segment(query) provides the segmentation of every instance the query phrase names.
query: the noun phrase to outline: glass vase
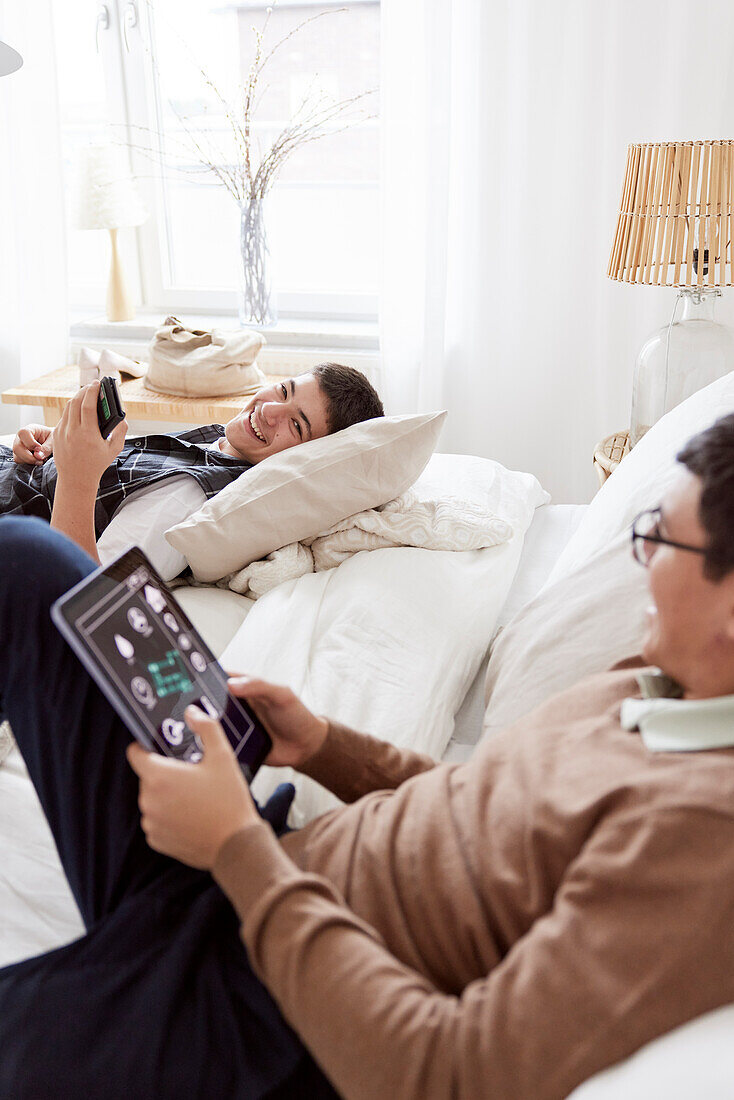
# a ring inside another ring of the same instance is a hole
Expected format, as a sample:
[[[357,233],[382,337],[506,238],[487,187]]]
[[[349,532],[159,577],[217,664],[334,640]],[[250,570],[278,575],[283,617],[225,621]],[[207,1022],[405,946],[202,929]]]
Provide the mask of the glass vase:
[[[712,287],[680,289],[671,321],[648,339],[639,353],[634,369],[630,443],[633,447],[657,420],[693,393],[734,369],[734,333],[731,328],[714,320],[714,306],[722,291]]]
[[[240,284],[239,317],[241,326],[267,327],[276,324],[277,320],[270,270],[270,257],[265,227],[264,202],[258,198],[242,203],[240,209]]]

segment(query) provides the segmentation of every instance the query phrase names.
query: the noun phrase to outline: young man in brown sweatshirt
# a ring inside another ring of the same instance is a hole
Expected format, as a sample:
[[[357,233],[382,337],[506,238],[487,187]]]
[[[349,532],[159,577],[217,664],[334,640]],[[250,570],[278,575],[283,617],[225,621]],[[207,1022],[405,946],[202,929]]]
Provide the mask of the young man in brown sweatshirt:
[[[199,711],[188,718],[205,745],[205,760],[194,768],[129,747],[128,758],[139,778],[142,827],[153,849],[211,874],[235,907],[250,963],[322,1071],[303,1063],[269,1095],[318,1097],[335,1092],[350,1098],[562,1098],[588,1076],[687,1020],[734,998],[734,415],[696,437],[680,454],[681,469],[659,509],[639,517],[633,530],[634,550],[647,569],[652,603],[642,651],[649,668],[636,677],[627,669],[600,675],[558,696],[480,748],[467,765],[445,766],[315,717],[287,689],[234,677],[230,690],[256,707],[273,735],[272,764],[292,764],[339,795],[348,805],[279,840],[258,815],[221,728]],[[242,1003],[216,995],[227,974],[208,964],[210,935],[202,937],[202,960],[184,951],[177,989],[185,1009],[175,1011],[165,959],[201,914],[201,888],[183,868],[153,853],[146,864],[127,808],[127,842],[111,870],[87,856],[82,875],[103,897],[89,908],[99,921],[61,962],[32,961],[0,974],[0,1041],[7,1051],[7,1018],[35,1042],[50,999],[76,994],[76,1020],[59,1026],[91,1040],[85,1063],[74,1067],[73,1083],[88,1086],[113,1055],[125,1060],[123,1010],[144,1004],[140,989],[166,987],[159,997],[166,1027],[149,1019],[148,1039],[138,1045],[140,1081],[168,1096],[177,1057],[196,1075],[192,1095],[213,1095],[210,1031],[221,1027],[232,1040],[218,1051],[232,1070],[228,1095],[263,1096],[244,1080],[240,1012],[246,1017],[257,991],[241,969]],[[138,971],[125,959],[122,1005],[112,1002],[110,929],[121,930],[120,910],[138,930]],[[45,806],[54,827],[61,784],[38,764],[30,737],[30,767],[47,786]],[[103,790],[121,814],[125,780],[117,763]],[[158,905],[172,924],[167,939],[140,916]],[[250,1034],[254,1052],[263,1041],[263,1028]],[[196,899],[187,913],[182,882]],[[70,734],[80,754],[76,714]],[[188,1022],[192,1048],[181,1053]]]

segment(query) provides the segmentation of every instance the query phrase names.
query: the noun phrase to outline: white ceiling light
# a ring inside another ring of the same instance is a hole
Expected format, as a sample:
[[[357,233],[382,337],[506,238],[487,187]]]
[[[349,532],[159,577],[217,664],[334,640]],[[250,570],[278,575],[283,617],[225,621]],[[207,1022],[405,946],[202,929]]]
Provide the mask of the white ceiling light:
[[[20,54],[15,50],[4,42],[0,41],[0,76],[8,75],[19,69],[23,65],[23,60]]]

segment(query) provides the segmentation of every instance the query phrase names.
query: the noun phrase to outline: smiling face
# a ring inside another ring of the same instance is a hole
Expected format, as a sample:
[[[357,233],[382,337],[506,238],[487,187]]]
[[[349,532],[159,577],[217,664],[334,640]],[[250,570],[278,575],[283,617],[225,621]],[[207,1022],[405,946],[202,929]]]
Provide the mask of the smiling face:
[[[646,663],[657,665],[683,687],[685,698],[700,698],[734,693],[734,572],[727,573],[721,580],[713,581],[704,576],[704,555],[663,544],[655,545],[648,566],[648,586],[653,603],[648,610],[642,653]],[[699,517],[701,480],[681,466],[676,472],[676,478],[661,507],[660,536],[696,547],[705,547],[709,539]]]
[[[241,458],[255,464],[270,456],[305,441],[328,435],[327,410],[327,399],[314,375],[304,374],[294,379],[283,379],[258,391],[248,402],[239,414],[227,423],[222,450],[233,457]]]

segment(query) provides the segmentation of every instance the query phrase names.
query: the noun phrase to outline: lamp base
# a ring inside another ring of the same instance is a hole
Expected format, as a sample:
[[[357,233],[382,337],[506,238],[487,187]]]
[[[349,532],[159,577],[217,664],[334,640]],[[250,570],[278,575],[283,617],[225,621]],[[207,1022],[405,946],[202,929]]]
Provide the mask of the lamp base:
[[[117,228],[109,229],[111,244],[111,261],[106,303],[106,313],[108,321],[125,321],[132,320],[135,315],[135,311],[131,296],[126,282],[117,244]]]
[[[657,420],[692,394],[717,379],[734,370],[734,329],[714,321],[714,305],[721,292],[715,288],[680,289],[670,323],[649,338],[638,355],[634,372],[630,435],[630,443],[633,447]],[[680,319],[675,321],[680,306]]]

